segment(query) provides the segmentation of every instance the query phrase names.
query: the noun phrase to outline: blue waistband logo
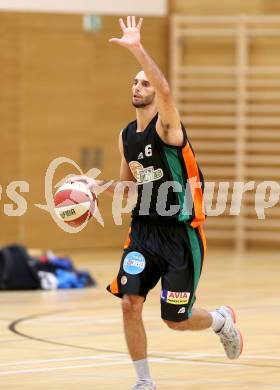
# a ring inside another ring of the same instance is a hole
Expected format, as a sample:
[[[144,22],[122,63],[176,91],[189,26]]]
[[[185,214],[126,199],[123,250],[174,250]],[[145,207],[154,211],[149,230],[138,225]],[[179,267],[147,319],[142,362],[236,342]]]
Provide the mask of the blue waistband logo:
[[[128,273],[133,275],[140,274],[144,269],[146,265],[146,262],[144,257],[141,253],[133,251],[133,252],[128,253],[124,259],[123,266],[124,271]]]

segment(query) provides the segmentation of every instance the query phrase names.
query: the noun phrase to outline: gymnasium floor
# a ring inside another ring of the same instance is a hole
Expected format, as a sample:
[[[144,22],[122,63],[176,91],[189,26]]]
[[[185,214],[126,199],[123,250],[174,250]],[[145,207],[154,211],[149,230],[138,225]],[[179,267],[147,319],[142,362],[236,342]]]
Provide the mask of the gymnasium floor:
[[[57,390],[75,390],[79,388],[85,390],[128,390],[134,382],[134,371],[127,354],[122,329],[122,321],[119,301],[104,290],[107,282],[111,280],[118,268],[119,252],[110,251],[106,252],[82,253],[72,254],[74,261],[90,269],[100,284],[97,288],[81,290],[42,292],[1,292],[0,297],[2,309],[0,319],[0,389]],[[238,361],[230,361],[226,359],[218,339],[210,330],[196,333],[181,333],[170,330],[160,321],[159,304],[159,287],[150,294],[145,307],[144,317],[148,334],[151,368],[159,390],[188,389],[196,390],[259,389],[280,389],[280,332],[279,321],[280,317],[279,286],[280,265],[278,253],[250,253],[240,258],[229,252],[212,252],[208,254],[198,293],[197,305],[208,309],[212,309],[222,304],[230,304],[236,308],[238,315],[238,322],[243,333],[245,342],[244,354]]]

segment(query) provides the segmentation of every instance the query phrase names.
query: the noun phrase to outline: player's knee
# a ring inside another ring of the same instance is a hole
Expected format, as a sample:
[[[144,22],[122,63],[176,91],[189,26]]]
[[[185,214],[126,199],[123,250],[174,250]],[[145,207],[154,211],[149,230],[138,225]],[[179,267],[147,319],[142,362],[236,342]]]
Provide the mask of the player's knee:
[[[185,320],[181,322],[176,322],[167,320],[163,320],[168,327],[173,330],[181,331],[188,330],[188,323],[187,325],[188,320]]]
[[[136,317],[140,317],[142,312],[143,303],[144,299],[141,297],[135,296],[131,296],[125,295],[122,300],[122,307],[123,313],[125,316]]]

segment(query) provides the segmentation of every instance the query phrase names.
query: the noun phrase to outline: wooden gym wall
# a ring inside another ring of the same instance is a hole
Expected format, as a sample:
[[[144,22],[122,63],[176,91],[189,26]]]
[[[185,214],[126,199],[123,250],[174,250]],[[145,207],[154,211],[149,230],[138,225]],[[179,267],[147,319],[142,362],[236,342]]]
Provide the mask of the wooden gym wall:
[[[12,240],[17,240],[19,236],[19,220],[11,217],[4,217],[4,204],[8,200],[4,192],[11,180],[20,180],[20,161],[18,157],[20,154],[20,120],[19,111],[20,81],[19,30],[16,16],[11,14],[2,18],[0,13],[0,108],[0,123],[1,145],[0,182],[1,186],[0,198],[1,196],[0,211],[0,231],[1,241]]]
[[[269,14],[280,13],[280,2],[277,0],[226,0],[222,1],[210,0],[169,0],[169,8],[171,13],[187,14],[192,15],[223,15],[250,14],[254,15],[259,14]]]
[[[29,194],[22,194],[27,201],[27,211],[22,217],[8,217],[4,215],[4,203],[14,203],[6,196],[2,195],[0,218],[1,245],[13,242],[21,242],[30,247],[57,248],[83,248],[120,246],[125,238],[128,221],[121,227],[114,224],[111,209],[111,200],[103,195],[100,200],[101,211],[105,222],[105,228],[100,227],[95,221],[91,222],[84,231],[76,235],[65,233],[56,226],[48,213],[34,206],[36,204],[45,204],[45,175],[48,166],[53,159],[63,156],[73,159],[86,171],[95,162],[102,172],[101,178],[118,178],[120,159],[117,144],[120,129],[129,121],[134,119],[134,111],[131,105],[131,81],[139,67],[130,54],[123,49],[108,43],[108,38],[120,35],[117,17],[102,17],[102,30],[94,34],[84,32],[82,28],[82,16],[74,15],[30,14],[18,14],[0,13],[0,116],[1,148],[0,181],[4,194],[9,182],[22,179],[30,184]],[[147,48],[165,72],[167,71],[167,22],[165,18],[144,18],[143,39]],[[65,165],[58,170],[54,180],[54,185],[67,174],[76,173],[75,168]]]
[[[280,85],[280,3],[273,1],[227,1],[219,3],[209,0],[199,1],[175,1],[170,4],[173,15],[171,19],[170,72],[174,96],[183,121],[188,128],[190,137],[197,153],[197,157],[203,169],[207,181],[220,182],[229,181],[232,189],[234,182],[253,182],[257,185],[266,181],[277,184],[279,180],[280,123],[279,119]],[[231,214],[231,188],[225,211],[217,217],[209,217],[206,224],[207,239],[220,246],[234,244],[239,250],[245,247],[262,248],[279,248],[280,218],[280,209],[279,198],[274,206],[266,210],[264,219],[258,218],[256,207],[262,201],[255,196],[255,189],[243,196],[241,211],[237,216]]]

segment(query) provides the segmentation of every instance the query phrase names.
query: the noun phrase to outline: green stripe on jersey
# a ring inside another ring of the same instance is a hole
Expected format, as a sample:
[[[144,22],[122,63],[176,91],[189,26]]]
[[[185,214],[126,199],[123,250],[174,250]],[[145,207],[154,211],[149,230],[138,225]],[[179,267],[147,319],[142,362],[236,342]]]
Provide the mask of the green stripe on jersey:
[[[194,304],[195,300],[195,292],[197,288],[200,277],[201,271],[202,258],[201,253],[200,247],[196,231],[195,229],[191,227],[186,224],[186,228],[189,239],[193,261],[194,271],[194,290],[192,300],[190,306],[189,312],[189,316],[191,315],[192,305]]]
[[[186,202],[185,191],[186,183],[184,179],[184,175],[181,164],[177,149],[165,146],[163,147],[169,168],[171,172],[173,181],[179,183],[183,190],[177,193],[179,201],[180,209],[180,213],[178,219],[180,221],[186,221],[190,219],[190,215],[187,210],[186,206]]]

